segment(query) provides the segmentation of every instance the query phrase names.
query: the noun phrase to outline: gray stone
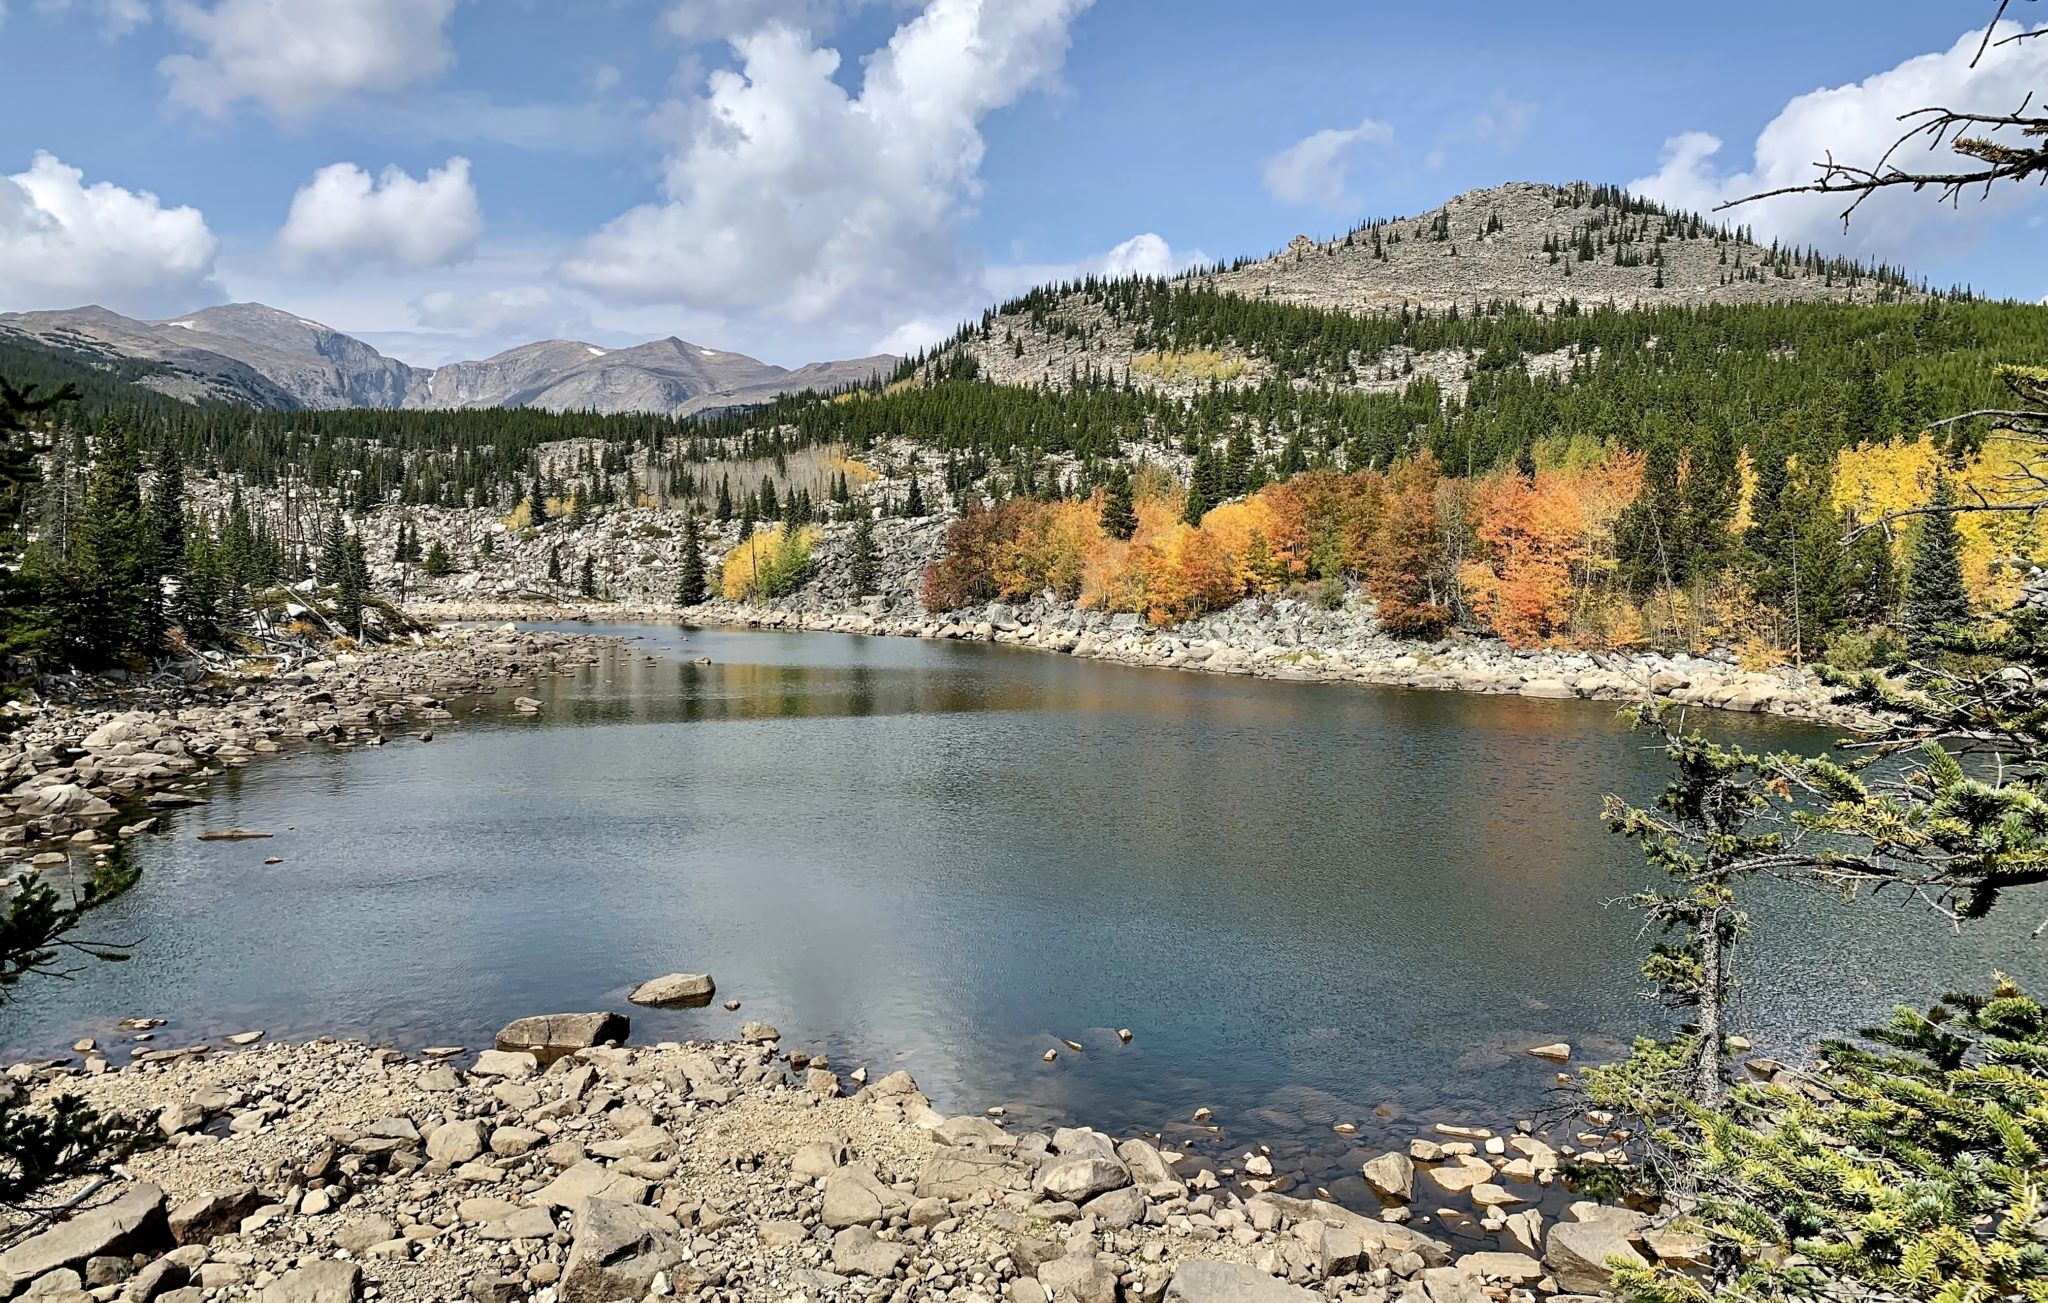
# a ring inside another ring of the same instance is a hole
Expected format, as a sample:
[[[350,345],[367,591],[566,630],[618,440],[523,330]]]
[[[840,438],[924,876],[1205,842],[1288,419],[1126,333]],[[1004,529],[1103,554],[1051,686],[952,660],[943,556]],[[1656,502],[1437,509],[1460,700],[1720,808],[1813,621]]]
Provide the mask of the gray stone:
[[[628,998],[632,1003],[652,1007],[700,1007],[709,1003],[715,992],[714,979],[708,974],[675,973],[645,981],[633,989]]]
[[[1027,1183],[1028,1169],[1005,1157],[981,1150],[955,1150],[935,1154],[926,1160],[916,1179],[915,1192],[919,1198],[932,1197],[954,1200],[971,1198],[985,1191],[999,1192],[1022,1189]]]
[[[161,1257],[143,1267],[129,1279],[121,1295],[122,1303],[153,1303],[171,1291],[183,1288],[190,1278],[189,1266],[171,1257]]]
[[[430,1159],[456,1166],[478,1157],[485,1148],[482,1125],[474,1120],[460,1120],[447,1123],[435,1129],[426,1141],[426,1153]]]
[[[1093,1254],[1083,1253],[1049,1260],[1038,1266],[1037,1279],[1054,1303],[1115,1303],[1118,1279],[1117,1272]]]
[[[1131,1173],[1116,1157],[1091,1152],[1052,1160],[1042,1167],[1034,1181],[1034,1188],[1048,1197],[1080,1203],[1101,1194],[1131,1184]]]
[[[543,1206],[573,1208],[583,1199],[598,1199],[615,1203],[632,1204],[645,1203],[650,1188],[648,1182],[613,1171],[594,1159],[586,1159],[571,1166],[533,1196],[535,1201]]]
[[[1367,1185],[1381,1196],[1405,1204],[1413,1197],[1414,1163],[1405,1153],[1394,1151],[1378,1156],[1362,1165],[1362,1175]]]
[[[589,1198],[576,1208],[571,1246],[560,1285],[562,1303],[610,1303],[622,1299],[639,1300],[648,1293],[657,1274],[673,1269],[682,1261],[688,1245],[674,1219],[648,1207]]]
[[[1125,1229],[1143,1220],[1149,1204],[1144,1192],[1128,1186],[1099,1195],[1081,1207],[1082,1215],[1095,1217],[1098,1224],[1107,1229]]]
[[[1320,1296],[1278,1280],[1250,1266],[1199,1259],[1181,1261],[1175,1270],[1164,1295],[1166,1303],[1316,1303]]]
[[[355,1263],[333,1260],[323,1260],[285,1273],[258,1294],[259,1303],[356,1303],[360,1296],[361,1270]]]
[[[833,1239],[831,1253],[832,1269],[845,1276],[864,1276],[885,1280],[894,1276],[905,1254],[903,1247],[879,1239],[873,1230],[863,1224],[840,1229]]]
[[[907,1212],[908,1202],[902,1194],[882,1184],[871,1169],[863,1165],[855,1164],[838,1168],[825,1177],[823,1187],[822,1220],[828,1228],[836,1229],[888,1220]]]
[[[232,1190],[203,1194],[183,1201],[169,1211],[168,1224],[172,1236],[178,1245],[205,1243],[219,1235],[235,1231],[242,1221],[266,1201],[254,1186],[243,1186]]]
[[[123,1188],[113,1200],[86,1210],[0,1253],[0,1281],[25,1282],[61,1268],[79,1269],[93,1256],[159,1251],[171,1247],[163,1190],[151,1183],[134,1183]]]
[[[630,1020],[617,1013],[599,1011],[531,1016],[515,1020],[500,1030],[496,1037],[496,1049],[509,1052],[528,1051],[546,1064],[569,1054],[607,1042],[624,1043],[630,1031]]]
[[[1607,1264],[1610,1258],[1618,1259],[1632,1266],[1648,1266],[1647,1261],[1630,1242],[1625,1223],[1603,1219],[1594,1221],[1559,1221],[1550,1228],[1545,1247],[1545,1260],[1564,1291],[1582,1293],[1598,1293],[1607,1291],[1613,1271]]]
[[[516,1081],[531,1077],[538,1071],[540,1064],[536,1054],[522,1050],[510,1051],[493,1049],[481,1052],[471,1071],[475,1076],[498,1077]]]

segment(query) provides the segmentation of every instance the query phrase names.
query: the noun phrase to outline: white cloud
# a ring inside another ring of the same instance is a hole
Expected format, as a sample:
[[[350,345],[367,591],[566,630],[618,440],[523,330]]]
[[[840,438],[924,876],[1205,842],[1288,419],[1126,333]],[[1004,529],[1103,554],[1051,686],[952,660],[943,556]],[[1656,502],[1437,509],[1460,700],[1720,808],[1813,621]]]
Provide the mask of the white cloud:
[[[389,93],[444,72],[455,56],[444,32],[457,0],[218,0],[209,7],[194,0],[167,0],[165,14],[174,31],[197,47],[197,52],[170,55],[159,63],[173,102],[211,118],[223,118],[243,99],[259,103],[281,118],[300,121],[320,108],[360,93]]]
[[[153,193],[132,191],[102,181],[86,185],[83,172],[39,151],[27,171],[0,178],[0,310],[65,308],[93,301],[119,310],[145,313],[186,311],[218,294],[212,277],[219,245],[199,210],[188,206],[166,207]]]
[[[1947,50],[1916,56],[1856,83],[1813,91],[1792,99],[1757,137],[1748,168],[1721,173],[1715,163],[1724,142],[1709,133],[1691,130],[1667,139],[1658,172],[1632,181],[1628,188],[1672,206],[1706,212],[1725,201],[1766,190],[1813,181],[1817,163],[1830,155],[1845,163],[1872,167],[1908,124],[1897,122],[1899,115],[1934,104],[1962,111],[2010,112],[2048,76],[2048,39],[1992,47],[1974,69],[1969,66],[1984,36],[1981,28],[1965,33]],[[1847,239],[1855,248],[1885,256],[1901,252],[1918,226],[1929,221],[1967,222],[2005,213],[2039,193],[2006,186],[1981,205],[1972,194],[1954,209],[1905,188],[1877,195],[1857,210]],[[1842,244],[1841,212],[1853,195],[1792,195],[1748,205],[1725,214],[1730,223],[1751,225],[1763,237]],[[1932,153],[1917,141],[1894,155],[1894,164],[1909,170],[1950,170],[1957,157],[1944,150]],[[2021,30],[2016,24],[2002,23],[2000,36]]]
[[[419,268],[446,265],[471,252],[483,224],[467,158],[457,156],[419,181],[393,165],[376,178],[351,162],[324,166],[294,197],[287,219],[277,244],[294,263],[339,268],[367,261]]]
[[[446,290],[431,292],[412,303],[419,325],[428,330],[489,337],[538,337],[558,332],[566,308],[549,289],[539,286],[524,286],[467,294]]]
[[[835,319],[880,323],[948,313],[977,288],[976,260],[957,243],[958,225],[979,194],[983,119],[1057,76],[1069,44],[1069,26],[1090,0],[933,0],[866,61],[860,91],[852,96],[833,79],[841,57],[783,22],[732,40],[740,69],[713,72],[703,96],[672,106],[666,118],[677,141],[666,162],[662,201],[633,208],[598,231],[563,266],[564,277],[616,303],[686,303],[703,310],[765,312],[796,324]]]
[[[1347,169],[1355,148],[1366,143],[1386,143],[1394,137],[1392,126],[1369,117],[1350,129],[1322,129],[1266,159],[1261,170],[1266,190],[1282,203],[1312,205],[1333,209],[1355,208],[1357,200],[1347,192]]]
[[[1425,166],[1432,170],[1440,168],[1448,160],[1453,146],[1470,143],[1485,145],[1497,150],[1510,150],[1525,137],[1535,115],[1535,105],[1529,102],[1515,100],[1503,90],[1496,89],[1486,106],[1464,120],[1439,133],[1424,160]]]
[[[664,11],[663,22],[670,33],[686,42],[727,41],[776,24],[817,34],[829,28],[840,12],[860,0],[677,0]]]
[[[89,8],[96,14],[102,34],[110,40],[124,36],[149,21],[150,13],[146,0],[79,0],[80,7]],[[45,14],[62,14],[73,8],[74,0],[38,0],[37,8]]]

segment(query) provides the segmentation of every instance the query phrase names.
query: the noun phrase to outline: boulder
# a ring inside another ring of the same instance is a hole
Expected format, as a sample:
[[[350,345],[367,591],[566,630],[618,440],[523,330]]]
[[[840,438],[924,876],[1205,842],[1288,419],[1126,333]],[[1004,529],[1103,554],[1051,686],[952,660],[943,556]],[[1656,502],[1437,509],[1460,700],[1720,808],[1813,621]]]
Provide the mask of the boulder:
[[[361,1270],[355,1263],[335,1260],[323,1260],[285,1273],[260,1292],[257,1303],[356,1303],[360,1296]]]
[[[648,1198],[649,1186],[647,1182],[612,1170],[593,1159],[585,1159],[571,1166],[533,1195],[534,1202],[547,1207],[575,1208],[582,1200],[593,1199],[622,1204],[641,1204]]]
[[[1251,1266],[1200,1259],[1187,1259],[1177,1266],[1164,1295],[1165,1303],[1319,1303],[1320,1296],[1277,1279]]]
[[[1270,1210],[1266,1215],[1296,1223],[1317,1219],[1355,1231],[1376,1262],[1411,1251],[1427,1266],[1444,1266],[1451,1261],[1451,1249],[1449,1245],[1404,1226],[1381,1222],[1327,1201],[1294,1198],[1269,1191],[1254,1196],[1247,1204],[1247,1214],[1258,1219],[1261,1208]]]
[[[709,1004],[715,992],[714,978],[707,974],[674,973],[643,982],[631,991],[628,998],[634,1004],[653,1007],[701,1007]]]
[[[121,1190],[111,1201],[88,1209],[0,1253],[0,1282],[26,1282],[61,1268],[82,1269],[87,1260],[96,1256],[153,1253],[170,1248],[172,1243],[165,1211],[165,1196],[160,1187],[150,1183],[132,1183]]]
[[[430,1159],[457,1166],[478,1157],[485,1149],[485,1137],[480,1122],[466,1119],[447,1123],[435,1129],[426,1141],[426,1153]]]
[[[1038,1269],[1036,1278],[1054,1303],[1116,1303],[1118,1273],[1094,1254],[1083,1252],[1042,1262]]]
[[[936,1154],[926,1160],[916,1179],[916,1197],[954,1200],[971,1198],[981,1193],[1019,1190],[1027,1184],[1028,1169],[1005,1157],[982,1150],[954,1150]]]
[[[243,1220],[267,1201],[254,1186],[242,1186],[228,1191],[207,1193],[183,1201],[168,1213],[168,1225],[173,1239],[180,1245],[207,1243],[217,1236],[237,1230]]]
[[[1050,1198],[1080,1203],[1107,1192],[1131,1184],[1131,1172],[1114,1154],[1084,1152],[1052,1159],[1041,1168],[1033,1183],[1033,1188]]]
[[[1382,1197],[1406,1204],[1412,1197],[1415,1167],[1412,1160],[1404,1153],[1394,1151],[1378,1156],[1362,1165],[1362,1175],[1367,1185]]]
[[[853,1164],[835,1169],[824,1178],[822,1219],[827,1228],[838,1229],[888,1220],[907,1211],[908,1201],[902,1194],[882,1184],[873,1171],[865,1165]]]
[[[1580,1293],[1601,1293],[1607,1291],[1612,1275],[1608,1260],[1617,1259],[1632,1266],[1648,1266],[1647,1261],[1630,1242],[1628,1223],[1602,1218],[1592,1221],[1559,1221],[1552,1226],[1546,1240],[1545,1259],[1563,1291]]]
[[[500,1030],[496,1037],[496,1048],[501,1051],[528,1051],[545,1065],[577,1051],[608,1042],[623,1042],[630,1032],[630,1020],[619,1014],[608,1012],[588,1012],[531,1016],[515,1020]]]
[[[471,1071],[476,1076],[500,1077],[511,1080],[523,1080],[534,1075],[539,1070],[539,1058],[534,1054],[524,1050],[512,1051],[494,1049],[481,1052]]]
[[[609,1303],[621,1299],[641,1299],[649,1293],[656,1275],[671,1270],[682,1262],[689,1246],[674,1218],[644,1206],[594,1198],[583,1201],[576,1209],[569,1253],[558,1291],[562,1303]]]
[[[833,1270],[843,1275],[888,1279],[894,1276],[906,1252],[901,1246],[879,1239],[873,1230],[863,1224],[840,1229],[832,1241],[831,1258]]]

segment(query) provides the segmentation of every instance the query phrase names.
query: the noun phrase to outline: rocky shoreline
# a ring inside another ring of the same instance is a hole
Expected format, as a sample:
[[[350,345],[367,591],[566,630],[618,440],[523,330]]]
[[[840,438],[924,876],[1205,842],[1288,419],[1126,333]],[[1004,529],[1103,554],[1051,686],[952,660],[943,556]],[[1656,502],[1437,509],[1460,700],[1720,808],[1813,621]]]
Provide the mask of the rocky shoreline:
[[[143,682],[86,681],[60,696],[12,705],[16,728],[0,745],[0,866],[23,862],[35,869],[60,869],[77,854],[104,855],[121,839],[154,831],[161,811],[205,804],[203,785],[222,769],[280,752],[295,741],[322,741],[337,746],[378,745],[406,732],[423,741],[453,719],[446,702],[594,663],[607,640],[578,635],[456,628],[381,647],[337,652],[295,664],[254,657],[246,669],[164,676]]]
[[[1684,654],[1516,650],[1492,639],[1454,638],[1427,644],[1391,638],[1380,631],[1368,604],[1354,595],[1333,611],[1293,597],[1260,598],[1180,625],[1155,630],[1134,614],[1082,610],[1062,603],[1001,604],[933,616],[890,609],[880,602],[738,603],[720,600],[686,608],[641,601],[564,603],[442,602],[410,608],[416,615],[466,620],[677,622],[713,627],[994,642],[1122,664],[1309,682],[1338,682],[1549,699],[1640,700],[1654,694],[1683,704],[1744,713],[1767,713],[1850,730],[1867,730],[1873,722],[1866,714],[1834,703],[1833,691],[1811,674],[1793,667],[1750,671],[1729,658]]]
[[[1627,1209],[1577,1202],[1550,1224],[1532,1205],[1578,1144],[1597,1162],[1622,1138],[1600,1114],[1571,1120],[1569,1141],[1527,1123],[1507,1134],[1445,1125],[1363,1165],[1383,1204],[1376,1217],[1295,1192],[1297,1180],[1262,1154],[1152,1135],[1119,1140],[1085,1128],[1011,1133],[998,1115],[940,1116],[904,1072],[878,1077],[782,1049],[776,1029],[750,1022],[733,1043],[623,1047],[626,1019],[595,1012],[519,1020],[480,1054],[447,1047],[418,1056],[335,1040],[236,1049],[82,1046],[87,1059],[11,1069],[11,1088],[45,1100],[61,1090],[145,1121],[159,1145],[131,1157],[116,1180],[59,1225],[9,1237],[0,1257],[0,1298],[188,1303],[252,1298],[264,1303],[457,1300],[587,1303],[650,1299],[948,1299],[963,1303],[1274,1303],[1570,1299],[1602,1289],[1613,1261],[1692,1263],[1700,1244]],[[1436,1221],[1477,1214],[1499,1247],[1461,1254],[1432,1232]]]

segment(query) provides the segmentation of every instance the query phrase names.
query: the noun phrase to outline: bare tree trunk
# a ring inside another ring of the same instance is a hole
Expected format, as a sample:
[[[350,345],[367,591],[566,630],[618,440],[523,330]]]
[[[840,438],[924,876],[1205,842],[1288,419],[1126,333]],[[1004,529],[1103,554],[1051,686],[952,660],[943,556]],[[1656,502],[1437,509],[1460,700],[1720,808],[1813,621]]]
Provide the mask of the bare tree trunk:
[[[1697,1010],[1698,1045],[1694,1096],[1698,1103],[1711,1108],[1720,1105],[1723,1090],[1722,1067],[1724,1037],[1722,1019],[1727,975],[1725,949],[1722,936],[1722,909],[1716,908],[1706,912],[1695,925],[1695,941],[1701,962],[1702,982]]]

